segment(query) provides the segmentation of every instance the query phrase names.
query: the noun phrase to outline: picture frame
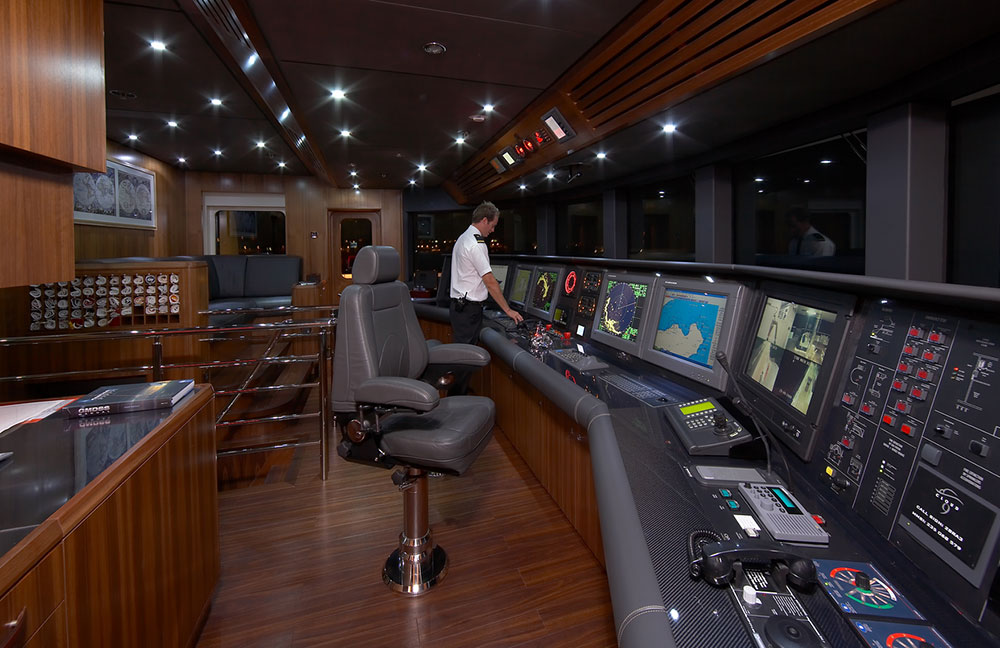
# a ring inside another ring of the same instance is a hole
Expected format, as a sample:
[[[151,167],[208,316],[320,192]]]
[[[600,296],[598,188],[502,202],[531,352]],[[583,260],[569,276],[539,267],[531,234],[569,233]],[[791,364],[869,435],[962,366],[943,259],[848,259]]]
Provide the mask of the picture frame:
[[[155,173],[108,159],[105,173],[87,172],[73,174],[73,184],[74,222],[101,226],[146,229],[156,229]]]

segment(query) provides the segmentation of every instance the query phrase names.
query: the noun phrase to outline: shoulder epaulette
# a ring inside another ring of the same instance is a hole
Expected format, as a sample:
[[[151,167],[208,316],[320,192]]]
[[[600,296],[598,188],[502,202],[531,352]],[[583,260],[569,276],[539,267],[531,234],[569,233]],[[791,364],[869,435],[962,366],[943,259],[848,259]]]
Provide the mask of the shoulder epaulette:
[[[486,244],[486,242],[483,236],[479,234],[474,234],[474,236],[477,242],[481,243]]]

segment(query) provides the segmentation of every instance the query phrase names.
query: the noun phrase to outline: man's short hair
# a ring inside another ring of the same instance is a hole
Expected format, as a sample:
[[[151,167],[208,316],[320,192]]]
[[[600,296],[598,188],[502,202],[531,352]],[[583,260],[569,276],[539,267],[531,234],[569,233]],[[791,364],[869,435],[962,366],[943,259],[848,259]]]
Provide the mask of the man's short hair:
[[[787,213],[788,217],[800,223],[811,223],[811,218],[808,210],[800,207],[791,208]]]
[[[491,221],[495,220],[499,215],[499,210],[491,201],[484,201],[473,210],[471,223],[473,224],[478,223],[484,219]]]

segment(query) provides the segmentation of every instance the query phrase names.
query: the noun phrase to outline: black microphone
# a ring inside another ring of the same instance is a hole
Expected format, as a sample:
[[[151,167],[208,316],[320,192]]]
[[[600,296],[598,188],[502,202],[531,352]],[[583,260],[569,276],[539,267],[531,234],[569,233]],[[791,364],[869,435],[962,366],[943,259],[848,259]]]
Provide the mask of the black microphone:
[[[771,434],[767,427],[761,424],[741,389],[734,374],[729,365],[727,354],[719,349],[716,354],[716,359],[721,367],[726,371],[737,394],[737,398],[732,402],[741,412],[750,417],[757,429],[765,448],[766,466],[767,472],[770,476],[772,471],[771,452]],[[790,481],[791,476],[786,463],[786,473]],[[783,462],[785,456],[781,455]]]

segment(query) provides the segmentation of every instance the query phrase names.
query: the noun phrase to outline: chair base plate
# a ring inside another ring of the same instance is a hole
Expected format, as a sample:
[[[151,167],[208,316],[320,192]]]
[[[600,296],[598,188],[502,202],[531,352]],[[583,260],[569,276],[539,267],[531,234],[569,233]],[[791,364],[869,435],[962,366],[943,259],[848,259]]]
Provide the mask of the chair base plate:
[[[418,596],[424,594],[443,580],[447,572],[448,560],[446,552],[439,546],[435,546],[427,560],[421,561],[419,565],[414,565],[412,569],[405,569],[399,548],[395,550],[386,561],[383,571],[383,581],[393,591],[410,596]]]

